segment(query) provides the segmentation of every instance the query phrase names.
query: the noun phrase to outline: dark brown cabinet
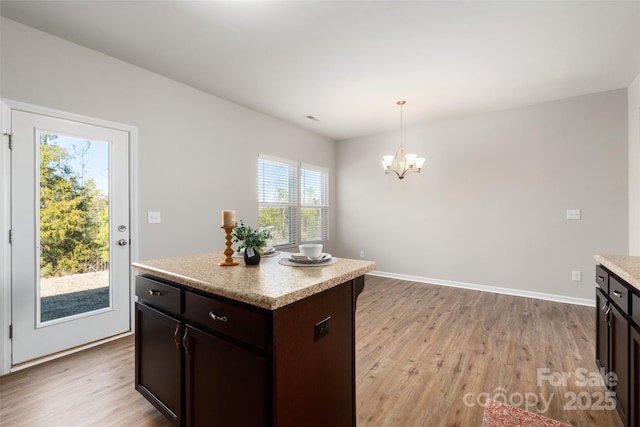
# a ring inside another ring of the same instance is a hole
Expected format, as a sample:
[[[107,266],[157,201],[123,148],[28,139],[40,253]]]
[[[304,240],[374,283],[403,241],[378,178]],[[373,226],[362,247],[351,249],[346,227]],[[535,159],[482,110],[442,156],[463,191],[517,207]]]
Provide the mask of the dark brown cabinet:
[[[204,426],[216,424],[223,426],[261,426],[268,425],[267,401],[265,397],[269,395],[268,370],[268,358],[262,356],[187,325],[184,337],[184,345],[186,358],[185,377],[186,426]]]
[[[182,421],[181,386],[183,353],[180,344],[182,326],[180,321],[152,308],[136,302],[135,385],[136,389],[144,396],[161,412],[176,425],[180,425]]]
[[[640,336],[637,331],[638,326],[633,320],[636,316],[640,316],[640,300],[634,288],[623,280],[601,266],[597,266],[596,271],[596,325],[596,364],[607,380],[614,374],[611,384],[606,385],[613,391],[617,409],[624,426],[640,427],[640,421],[637,416],[638,410],[639,392],[637,375],[640,371],[640,355],[638,351]],[[633,303],[637,298],[639,303]]]
[[[628,322],[625,317],[616,305],[612,305],[610,313],[610,365],[609,372],[616,373],[616,379],[615,384],[610,388],[615,392],[616,407],[624,425],[628,425],[627,419],[628,407],[628,396],[629,370],[628,361],[629,359]]]
[[[603,290],[596,286],[596,344],[596,365],[600,371],[605,373],[609,371],[609,314],[611,309],[611,305]]]
[[[630,398],[628,415],[629,425],[635,427],[640,426],[640,334],[637,327],[631,326],[629,330],[629,363],[630,369],[629,382]]]
[[[136,282],[136,389],[177,426],[274,426],[287,427],[308,426],[355,426],[355,303],[365,284],[362,276],[275,310],[261,309],[149,276],[138,276]]]

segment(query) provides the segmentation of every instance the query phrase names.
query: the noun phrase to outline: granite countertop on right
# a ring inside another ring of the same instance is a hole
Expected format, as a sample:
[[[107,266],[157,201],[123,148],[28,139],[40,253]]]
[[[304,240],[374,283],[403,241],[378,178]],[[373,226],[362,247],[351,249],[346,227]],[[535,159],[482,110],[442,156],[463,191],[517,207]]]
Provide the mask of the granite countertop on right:
[[[597,263],[600,264],[633,286],[640,291],[640,256],[612,255],[595,255],[594,258]]]

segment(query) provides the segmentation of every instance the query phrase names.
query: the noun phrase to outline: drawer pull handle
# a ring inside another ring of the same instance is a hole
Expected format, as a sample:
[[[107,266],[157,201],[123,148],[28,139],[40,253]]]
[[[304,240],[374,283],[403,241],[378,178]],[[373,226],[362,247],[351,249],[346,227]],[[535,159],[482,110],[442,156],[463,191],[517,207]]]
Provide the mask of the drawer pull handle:
[[[149,290],[149,295],[152,296],[160,296],[162,292],[154,290]]]
[[[622,294],[621,292],[617,290],[613,290],[613,293],[616,297],[621,298],[622,298]]]
[[[214,312],[209,312],[209,316],[215,321],[228,322],[228,318],[225,316],[218,316],[213,313]]]
[[[602,276],[598,275],[597,278],[598,280],[604,282],[604,279],[606,279]]]

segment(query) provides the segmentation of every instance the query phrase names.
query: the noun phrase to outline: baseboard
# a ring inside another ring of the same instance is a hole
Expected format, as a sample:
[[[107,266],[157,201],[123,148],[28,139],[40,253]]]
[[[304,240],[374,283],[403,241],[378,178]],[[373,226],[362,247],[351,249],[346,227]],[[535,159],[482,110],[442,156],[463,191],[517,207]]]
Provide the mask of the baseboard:
[[[595,307],[595,299],[591,299],[572,297],[561,295],[527,291],[516,289],[489,286],[460,282],[416,276],[393,273],[374,270],[368,275],[397,279],[415,282],[467,289],[508,295],[524,297],[584,306]]]
[[[133,332],[126,332],[109,337],[86,344],[45,356],[22,363],[17,365],[13,365],[10,370],[11,373],[21,370],[43,363],[69,355],[113,341],[132,335],[133,335]]]

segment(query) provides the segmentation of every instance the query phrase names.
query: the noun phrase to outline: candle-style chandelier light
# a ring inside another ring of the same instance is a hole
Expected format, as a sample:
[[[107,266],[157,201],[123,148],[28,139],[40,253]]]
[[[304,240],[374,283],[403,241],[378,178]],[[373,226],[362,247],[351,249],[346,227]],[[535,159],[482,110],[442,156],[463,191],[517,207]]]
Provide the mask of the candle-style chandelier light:
[[[383,155],[382,165],[386,174],[395,174],[398,178],[402,180],[406,174],[417,172],[417,173],[421,172],[422,167],[426,159],[415,154],[407,154],[403,145],[404,141],[403,111],[403,107],[407,102],[403,100],[401,100],[396,103],[400,108],[400,141],[401,143],[395,155]]]

